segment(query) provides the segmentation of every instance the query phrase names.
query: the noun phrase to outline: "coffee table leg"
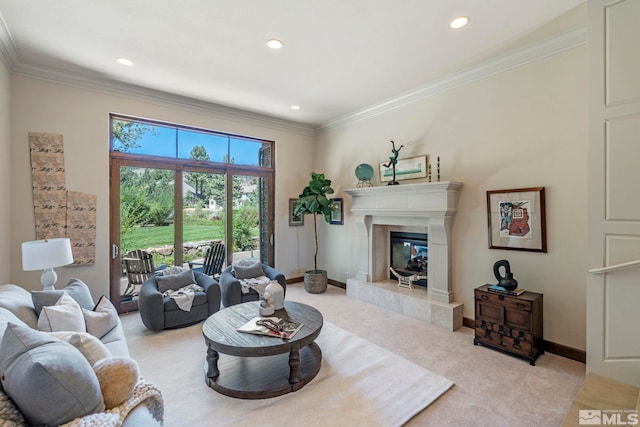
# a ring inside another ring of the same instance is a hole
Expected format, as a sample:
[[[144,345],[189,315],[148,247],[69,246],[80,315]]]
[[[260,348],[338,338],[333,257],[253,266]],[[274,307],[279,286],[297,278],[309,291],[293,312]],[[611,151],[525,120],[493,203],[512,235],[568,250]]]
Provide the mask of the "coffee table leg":
[[[297,390],[304,385],[300,382],[300,375],[299,377],[300,372],[299,367],[300,369],[300,355],[298,349],[290,352],[289,358],[290,374],[289,379],[289,383],[292,384],[292,389],[293,391]]]
[[[218,362],[219,356],[218,352],[212,349],[210,344],[207,351],[207,361],[208,365],[207,376],[209,378],[216,378],[219,376],[219,372],[217,364]]]

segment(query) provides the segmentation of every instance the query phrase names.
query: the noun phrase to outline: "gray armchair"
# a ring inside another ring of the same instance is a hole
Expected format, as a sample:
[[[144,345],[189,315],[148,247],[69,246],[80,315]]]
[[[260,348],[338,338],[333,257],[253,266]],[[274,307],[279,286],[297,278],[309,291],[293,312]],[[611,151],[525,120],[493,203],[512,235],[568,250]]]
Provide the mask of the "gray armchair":
[[[144,325],[149,329],[155,331],[192,325],[206,319],[220,309],[221,296],[219,284],[214,279],[200,272],[193,272],[197,284],[203,288],[204,292],[196,292],[191,310],[187,312],[180,309],[174,300],[168,297],[164,297],[158,288],[157,276],[152,276],[144,282],[140,290],[138,303],[140,315]]]
[[[223,306],[227,307],[241,303],[251,301],[255,301],[259,300],[259,295],[254,289],[249,289],[249,293],[242,293],[240,281],[232,274],[232,270],[233,266],[230,266],[224,269],[220,275],[219,281]],[[283,287],[286,296],[286,280],[284,274],[265,264],[262,264],[262,268],[265,276],[272,280],[276,280]]]

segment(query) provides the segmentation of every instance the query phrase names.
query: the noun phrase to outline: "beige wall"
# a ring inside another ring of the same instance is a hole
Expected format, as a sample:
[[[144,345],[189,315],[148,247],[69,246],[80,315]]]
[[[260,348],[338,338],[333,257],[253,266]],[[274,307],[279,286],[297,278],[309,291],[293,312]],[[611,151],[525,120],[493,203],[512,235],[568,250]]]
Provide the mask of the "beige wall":
[[[28,135],[30,131],[62,134],[64,138],[66,185],[68,189],[97,195],[97,219],[96,264],[92,266],[57,268],[58,284],[65,283],[71,277],[77,277],[87,282],[95,297],[108,293],[109,253],[109,127],[108,114],[113,112],[264,138],[276,141],[276,165],[287,165],[278,168],[276,179],[276,242],[276,267],[291,277],[311,261],[299,253],[298,245],[305,232],[288,226],[287,198],[298,196],[300,189],[296,182],[304,182],[311,167],[313,137],[309,132],[288,130],[285,126],[271,126],[255,121],[230,118],[205,109],[138,96],[127,96],[95,89],[91,90],[14,74],[12,78],[11,167],[12,184],[10,201],[12,218],[11,252],[11,281],[28,289],[40,289],[39,272],[23,272],[21,266],[20,242],[35,239],[34,216],[31,195],[31,184]]]
[[[465,303],[464,317],[473,318],[473,288],[493,281],[492,266],[497,259],[508,259],[521,286],[544,294],[545,339],[579,349],[585,349],[586,191],[586,50],[583,46],[358,122],[324,130],[315,139],[308,135],[181,104],[143,97],[67,85],[14,74],[10,86],[6,70],[0,69],[0,140],[0,195],[11,203],[0,206],[0,270],[0,280],[6,281],[9,267],[11,281],[29,289],[39,289],[39,273],[21,271],[20,242],[35,238],[28,152],[28,131],[64,134],[68,189],[98,195],[97,263],[93,267],[57,268],[60,283],[77,276],[89,284],[95,296],[108,293],[109,232],[108,193],[108,112],[116,112],[276,140],[276,266],[289,277],[299,276],[313,265],[313,233],[311,217],[305,218],[305,227],[288,227],[288,199],[297,196],[306,184],[310,170],[324,172],[334,181],[335,197],[345,198],[345,224],[341,226],[319,223],[320,256],[319,267],[328,269],[330,279],[342,281],[354,274],[354,262],[347,250],[356,232],[349,212],[350,198],[343,191],[356,186],[355,167],[364,161],[376,167],[390,155],[390,139],[405,145],[400,157],[428,154],[441,157],[441,179],[464,182],[454,229],[453,256],[453,284],[456,300]],[[487,249],[486,190],[546,186],[548,254]],[[569,15],[566,21],[556,22],[523,41],[527,43],[584,26],[584,7]],[[9,87],[12,95],[9,115]]]
[[[495,281],[492,269],[495,260],[508,259],[521,287],[544,294],[544,339],[585,350],[586,192],[586,50],[584,46],[438,95],[368,119],[325,131],[317,138],[318,150],[314,167],[333,179],[337,197],[345,197],[345,226],[323,225],[326,236],[322,243],[322,265],[328,269],[329,277],[342,281],[355,274],[353,261],[347,249],[356,234],[350,212],[350,197],[342,191],[357,184],[353,171],[359,163],[370,163],[376,170],[375,185],[379,185],[377,168],[391,153],[390,139],[405,146],[401,152],[401,159],[428,153],[435,172],[435,156],[441,156],[441,179],[464,182],[453,232],[453,287],[456,301],[464,303],[464,317],[474,318],[473,288]],[[486,201],[486,191],[539,186],[546,187],[548,254],[488,249]]]
[[[4,64],[4,62],[0,61],[0,200],[5,202],[0,203],[0,283],[7,283],[10,279],[10,255],[12,249],[19,250],[11,245],[10,231],[10,205],[6,201],[10,200],[11,186],[10,153],[10,97],[11,93],[10,86],[10,76]]]

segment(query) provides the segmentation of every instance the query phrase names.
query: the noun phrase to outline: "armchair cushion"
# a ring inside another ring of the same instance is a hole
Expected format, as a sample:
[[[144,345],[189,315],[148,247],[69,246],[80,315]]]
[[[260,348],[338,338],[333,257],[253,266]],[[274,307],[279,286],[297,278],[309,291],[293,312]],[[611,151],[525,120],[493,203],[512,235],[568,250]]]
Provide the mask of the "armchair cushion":
[[[265,275],[263,270],[262,265],[259,261],[257,261],[249,265],[244,265],[237,263],[232,264],[232,274],[238,279],[247,279],[259,277]]]
[[[158,289],[161,293],[163,293],[168,290],[177,290],[186,286],[196,283],[194,272],[188,269],[176,274],[162,275],[156,277]]]

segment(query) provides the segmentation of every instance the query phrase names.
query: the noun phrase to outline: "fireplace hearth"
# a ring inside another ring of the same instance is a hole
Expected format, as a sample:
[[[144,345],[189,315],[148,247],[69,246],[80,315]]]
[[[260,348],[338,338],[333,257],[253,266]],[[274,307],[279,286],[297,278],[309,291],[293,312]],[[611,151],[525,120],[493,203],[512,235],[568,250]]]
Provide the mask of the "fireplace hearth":
[[[356,272],[347,279],[347,295],[452,330],[462,327],[462,303],[455,303],[451,280],[451,236],[458,198],[463,183],[455,182],[438,182],[388,186],[371,187],[345,190],[352,198],[351,210],[356,230],[348,248],[349,258],[357,263],[349,268]],[[426,275],[426,293],[424,287],[409,289],[400,288],[392,281],[391,268],[402,274]],[[400,255],[393,254],[392,234],[402,236],[398,245]],[[411,256],[412,245],[416,256]],[[412,240],[417,234],[423,237]]]

